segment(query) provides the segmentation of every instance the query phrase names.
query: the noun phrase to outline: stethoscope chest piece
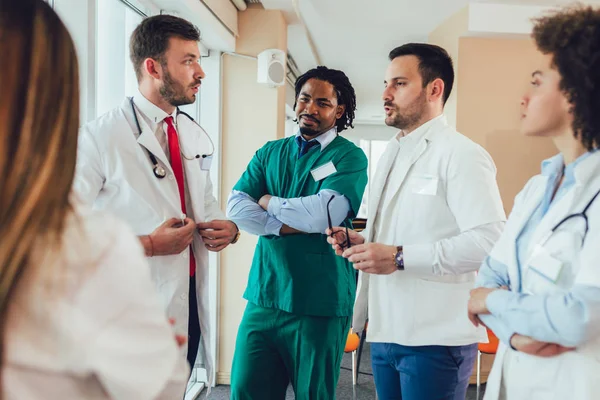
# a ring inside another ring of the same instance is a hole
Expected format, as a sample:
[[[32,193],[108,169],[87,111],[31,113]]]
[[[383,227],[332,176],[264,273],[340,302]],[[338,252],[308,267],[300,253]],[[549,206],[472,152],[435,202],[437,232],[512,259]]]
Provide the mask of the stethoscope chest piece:
[[[165,178],[166,174],[166,172],[164,168],[160,165],[155,165],[153,169],[154,174],[157,178],[161,179]]]

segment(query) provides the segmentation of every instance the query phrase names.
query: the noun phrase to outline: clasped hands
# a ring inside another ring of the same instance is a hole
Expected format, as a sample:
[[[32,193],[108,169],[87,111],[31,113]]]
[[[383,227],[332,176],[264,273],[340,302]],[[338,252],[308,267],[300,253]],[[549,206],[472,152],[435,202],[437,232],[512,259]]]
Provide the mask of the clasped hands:
[[[171,218],[162,224],[147,236],[148,245],[143,247],[151,250],[146,254],[149,256],[154,256],[180,254],[193,242],[193,235],[196,229],[203,239],[205,246],[209,251],[218,252],[222,250],[232,242],[237,234],[238,230],[237,226],[232,221],[224,220],[215,220],[207,222],[196,223],[190,218],[179,219],[175,218]]]
[[[510,339],[510,345],[515,349],[524,353],[541,357],[553,357],[569,351],[576,350],[572,347],[567,347],[554,343],[544,342],[533,339],[533,338],[515,333]],[[468,318],[475,326],[484,325],[478,315],[490,314],[486,304],[487,296],[491,293],[497,290],[507,290],[507,287],[503,286],[499,288],[478,288],[471,290],[468,305]]]

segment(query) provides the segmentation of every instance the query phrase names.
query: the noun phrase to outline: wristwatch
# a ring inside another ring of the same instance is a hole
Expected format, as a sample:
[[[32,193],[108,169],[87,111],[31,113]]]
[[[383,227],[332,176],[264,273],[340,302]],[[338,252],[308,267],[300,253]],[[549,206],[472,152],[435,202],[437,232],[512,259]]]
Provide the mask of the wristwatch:
[[[236,226],[237,232],[234,238],[230,243],[231,244],[236,244],[239,239],[241,235],[241,232],[237,226],[236,224]]]
[[[398,270],[404,270],[404,262],[403,247],[401,246],[397,246],[397,251],[394,256],[394,258],[395,264]]]

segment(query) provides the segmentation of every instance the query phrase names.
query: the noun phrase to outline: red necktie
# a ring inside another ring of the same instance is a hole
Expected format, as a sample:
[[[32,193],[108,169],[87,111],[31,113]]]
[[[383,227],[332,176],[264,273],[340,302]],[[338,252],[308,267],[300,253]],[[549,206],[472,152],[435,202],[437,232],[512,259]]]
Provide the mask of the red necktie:
[[[171,160],[171,166],[176,179],[179,191],[182,212],[186,214],[185,194],[184,183],[184,176],[183,167],[177,132],[173,124],[173,117],[170,116],[164,119],[167,124],[167,133],[168,143]],[[190,276],[195,276],[195,260],[191,245],[190,247]]]

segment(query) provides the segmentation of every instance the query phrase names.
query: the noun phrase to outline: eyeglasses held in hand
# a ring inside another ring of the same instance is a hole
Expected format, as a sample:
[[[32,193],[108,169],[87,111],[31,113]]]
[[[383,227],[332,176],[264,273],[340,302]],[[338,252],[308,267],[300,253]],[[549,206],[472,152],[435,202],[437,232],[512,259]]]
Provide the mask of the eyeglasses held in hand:
[[[335,237],[335,233],[341,232],[343,231],[334,232],[333,227],[330,211],[330,205],[333,200],[335,197],[335,195],[332,195],[327,204],[327,210],[328,226],[331,232],[330,237],[334,238]],[[345,243],[338,243],[342,249],[346,249],[351,247],[351,242],[350,240],[348,227],[345,221],[342,222],[345,229]]]

